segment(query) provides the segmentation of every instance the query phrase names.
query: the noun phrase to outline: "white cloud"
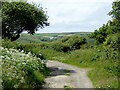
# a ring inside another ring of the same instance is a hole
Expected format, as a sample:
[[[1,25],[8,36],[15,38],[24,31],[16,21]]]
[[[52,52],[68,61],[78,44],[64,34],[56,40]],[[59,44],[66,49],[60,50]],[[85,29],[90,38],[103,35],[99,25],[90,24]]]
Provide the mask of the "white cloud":
[[[107,23],[105,22],[110,19],[108,15],[107,17],[107,14],[110,10],[112,6],[112,2],[115,0],[28,0],[29,3],[31,1],[42,4],[43,9],[44,8],[47,8],[50,24],[50,25],[51,26],[47,27],[41,31],[40,32],[44,31],[47,32],[58,32],[81,31],[83,30],[88,31],[92,31],[99,28],[103,23]]]

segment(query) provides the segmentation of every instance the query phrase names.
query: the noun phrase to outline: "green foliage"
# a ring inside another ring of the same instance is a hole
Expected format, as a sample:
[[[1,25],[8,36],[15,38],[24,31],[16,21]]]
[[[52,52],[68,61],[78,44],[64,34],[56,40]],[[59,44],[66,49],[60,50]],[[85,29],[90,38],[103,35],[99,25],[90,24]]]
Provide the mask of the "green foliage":
[[[78,36],[72,36],[70,37],[66,37],[59,40],[55,42],[52,42],[52,47],[54,50],[61,51],[65,52],[77,49],[80,49],[81,45],[85,44],[86,43],[86,39],[84,37]]]
[[[44,83],[44,76],[48,75],[48,70],[44,62],[39,58],[33,57],[33,55],[29,52],[28,54],[22,53],[25,51],[17,51],[19,50],[9,48],[9,49],[1,47],[0,47],[2,51],[2,57],[1,55],[2,61],[2,80],[3,80],[2,84],[3,88],[40,88],[43,86],[40,84]]]
[[[15,41],[11,42],[11,40],[7,39],[2,39],[2,47],[7,48],[16,48],[16,49],[20,47],[20,43],[19,43]]]
[[[34,43],[47,42],[47,41],[50,42],[54,40],[56,39],[50,39],[50,37],[46,37],[41,34],[37,35],[31,35],[25,34],[21,34],[21,36],[17,41],[21,43]],[[59,37],[58,36],[58,38],[59,38]]]
[[[64,86],[65,90],[71,90],[69,89],[73,87],[68,86],[64,85],[66,86]]]
[[[106,41],[103,43],[106,45],[110,45],[108,46],[116,49],[118,49],[120,45],[120,33],[115,33],[117,34],[112,34],[107,36]]]
[[[70,50],[70,46],[68,44],[60,42],[54,42],[51,44],[51,48],[52,48],[57,51],[61,51],[66,52]]]
[[[47,22],[48,17],[47,16],[44,12],[41,7],[37,7],[34,3],[34,5],[24,2],[2,2],[2,37],[4,38],[8,37],[6,38],[11,39],[11,41],[17,40],[20,36],[20,33],[24,32],[22,31],[27,31],[28,33],[32,34],[36,33],[34,32],[37,31],[39,27],[41,28],[45,28],[43,27],[50,25]]]
[[[112,18],[119,20],[120,23],[120,10],[119,12],[120,8],[120,1],[119,0],[115,0],[117,1],[114,1],[112,5],[112,9],[109,13],[110,16],[111,14]]]
[[[40,49],[44,49],[48,48],[48,45],[50,45],[46,42],[42,42],[44,43],[35,44],[25,43],[20,45],[19,49],[23,50],[27,53],[30,52],[37,57],[42,59],[46,59],[45,58],[41,53],[42,52],[39,52]]]
[[[62,43],[63,43],[69,40],[71,38],[69,37],[65,37],[61,39]]]
[[[80,49],[81,45],[85,44],[86,43],[86,39],[84,37],[78,36],[74,36],[72,37],[68,40],[66,42],[71,48],[72,49]]]
[[[72,33],[49,33],[45,34],[47,33],[37,34],[32,35],[26,34],[21,34],[20,38],[17,40],[15,40],[21,43],[33,43],[48,42],[52,42],[62,38],[63,40],[62,42],[64,42],[65,37],[66,38],[68,38],[75,35],[80,36],[81,36],[85,37],[87,42],[93,43],[94,41],[94,39],[88,37],[88,35],[92,34],[89,32],[76,32],[78,33],[74,32]]]
[[[96,42],[97,44],[102,43],[106,40],[105,39],[109,33],[113,33],[109,31],[112,29],[108,26],[108,24],[105,25],[104,23],[103,26],[98,29],[100,30],[96,30],[90,35],[88,36],[91,38],[95,38],[96,40]]]
[[[29,53],[30,52],[35,56],[42,59],[46,59],[45,58],[41,53],[40,51],[39,53],[39,49],[43,49],[44,47],[44,49],[48,47],[49,44],[46,42],[45,42],[38,44],[32,44],[28,43],[24,44],[25,43],[21,44],[15,41],[11,42],[10,40],[6,39],[2,39],[2,47],[10,49],[11,48],[17,49],[22,51],[23,49],[25,53]]]
[[[47,49],[48,48],[52,50],[52,49],[58,51],[63,52],[61,51],[65,52],[72,51],[70,50],[80,49],[81,45],[85,44],[86,43],[86,39],[84,37],[78,36],[74,36],[70,37],[66,37],[61,39],[57,41],[49,42],[51,43],[46,42],[36,43],[38,44],[33,43],[35,44],[31,43],[25,43],[21,44],[19,48],[22,50],[25,50],[27,52],[31,51],[31,53],[33,53],[37,56],[39,56],[39,50],[42,49]],[[65,39],[68,38],[67,40]]]
[[[31,88],[42,88],[41,83],[43,84],[45,82],[44,79],[44,75],[38,71],[32,71],[34,72],[30,72],[26,75],[28,75],[27,79],[28,81],[26,82],[30,85],[32,85],[28,87]]]

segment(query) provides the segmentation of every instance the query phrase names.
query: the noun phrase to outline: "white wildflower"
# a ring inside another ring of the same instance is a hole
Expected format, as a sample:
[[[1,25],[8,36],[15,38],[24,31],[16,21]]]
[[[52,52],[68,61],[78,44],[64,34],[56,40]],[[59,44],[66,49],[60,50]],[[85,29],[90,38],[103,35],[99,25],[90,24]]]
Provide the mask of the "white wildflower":
[[[1,58],[4,58],[4,56],[1,56]]]
[[[24,77],[21,77],[22,80],[24,80]]]
[[[21,83],[24,83],[24,80],[20,80]]]
[[[23,53],[24,51],[25,50],[20,51]]]
[[[21,63],[24,65],[26,65],[26,63]]]
[[[12,80],[12,78],[9,78],[9,80]]]
[[[16,84],[15,83],[14,88],[18,88],[18,84]]]
[[[16,80],[17,79],[20,77],[16,76]]]
[[[9,53],[9,50],[7,50],[7,53]]]

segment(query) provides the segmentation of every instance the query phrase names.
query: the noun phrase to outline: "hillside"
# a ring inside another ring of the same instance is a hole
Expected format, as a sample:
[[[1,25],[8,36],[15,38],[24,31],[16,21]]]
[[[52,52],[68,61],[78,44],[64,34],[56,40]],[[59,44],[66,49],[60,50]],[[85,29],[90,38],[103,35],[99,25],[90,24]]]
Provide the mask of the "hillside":
[[[88,34],[89,35],[92,33],[90,32],[72,32],[70,33],[48,33],[36,34],[32,35],[28,34],[21,34],[21,35],[19,39],[17,41],[21,43],[39,43],[44,41],[48,42],[46,41],[50,42],[64,37],[76,35],[81,36],[87,37],[86,38],[88,42],[92,42],[95,40],[93,39],[88,38]]]

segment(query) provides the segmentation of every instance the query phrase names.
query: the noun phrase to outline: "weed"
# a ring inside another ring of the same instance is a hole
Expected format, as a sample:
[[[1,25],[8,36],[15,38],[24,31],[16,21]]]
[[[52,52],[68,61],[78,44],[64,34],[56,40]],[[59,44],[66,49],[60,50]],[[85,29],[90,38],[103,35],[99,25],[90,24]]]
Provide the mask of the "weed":
[[[72,76],[70,75],[72,74],[69,73],[65,74],[65,76]]]
[[[71,87],[66,85],[64,87],[66,90],[70,90]]]
[[[66,73],[69,73],[71,71],[64,69],[65,74]]]

